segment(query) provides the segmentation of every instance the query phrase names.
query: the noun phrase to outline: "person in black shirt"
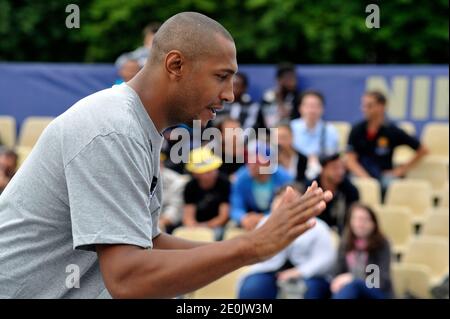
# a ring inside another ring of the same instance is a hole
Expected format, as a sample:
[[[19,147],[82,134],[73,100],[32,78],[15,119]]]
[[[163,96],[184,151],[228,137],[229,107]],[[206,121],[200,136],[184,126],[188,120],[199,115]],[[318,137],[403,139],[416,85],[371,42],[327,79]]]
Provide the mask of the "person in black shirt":
[[[206,227],[213,228],[216,233],[216,239],[221,240],[223,233],[223,228],[227,222],[229,217],[229,200],[231,185],[227,177],[220,175],[218,169],[222,164],[221,159],[213,154],[209,149],[203,148],[194,149],[191,153],[190,161],[185,168],[192,173],[193,179],[187,183],[184,192],[184,198],[185,204],[183,214],[183,225],[191,227]]]
[[[342,234],[349,209],[351,205],[359,200],[359,193],[357,189],[346,176],[346,170],[344,162],[338,153],[331,155],[323,156],[319,158],[320,164],[322,168],[321,172],[317,179],[318,184],[325,190],[328,190],[332,192],[334,196],[332,200],[322,214],[318,216],[318,217],[326,222],[330,227],[335,229],[340,234]]]
[[[392,179],[402,177],[428,152],[425,146],[421,145],[420,141],[414,137],[409,135],[399,128],[393,123],[387,120],[385,114],[385,110],[387,101],[384,95],[377,91],[370,91],[365,93],[362,99],[362,110],[365,116],[365,120],[353,126],[349,136],[347,154],[347,164],[348,168],[353,175],[360,177],[372,177],[378,179],[380,182],[384,193]],[[416,151],[412,159],[404,165],[394,167],[392,161],[394,149],[401,145],[407,145]]]
[[[308,159],[306,156],[294,149],[293,144],[293,135],[292,130],[289,124],[280,124],[277,126],[278,150],[278,158],[279,164],[287,170],[300,184],[304,185],[306,177],[305,176],[305,172],[307,168]]]
[[[223,103],[223,109],[218,111],[217,114],[216,119],[213,121],[214,125],[221,122],[223,118],[229,118],[237,120],[242,128],[245,130],[251,128],[256,129],[265,127],[264,119],[261,110],[260,103],[254,102],[251,97],[247,92],[248,88],[248,78],[245,73],[237,72],[233,79],[233,87],[234,101],[231,103]]]

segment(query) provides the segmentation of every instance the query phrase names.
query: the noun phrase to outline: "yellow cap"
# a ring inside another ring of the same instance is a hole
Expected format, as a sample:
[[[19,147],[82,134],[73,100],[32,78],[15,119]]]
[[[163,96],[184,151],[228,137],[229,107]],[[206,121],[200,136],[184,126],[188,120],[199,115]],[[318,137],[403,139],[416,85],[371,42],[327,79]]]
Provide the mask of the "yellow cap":
[[[209,148],[202,147],[195,149],[190,152],[189,162],[186,166],[186,169],[190,172],[199,174],[206,173],[219,168],[222,164],[222,159],[214,155]]]

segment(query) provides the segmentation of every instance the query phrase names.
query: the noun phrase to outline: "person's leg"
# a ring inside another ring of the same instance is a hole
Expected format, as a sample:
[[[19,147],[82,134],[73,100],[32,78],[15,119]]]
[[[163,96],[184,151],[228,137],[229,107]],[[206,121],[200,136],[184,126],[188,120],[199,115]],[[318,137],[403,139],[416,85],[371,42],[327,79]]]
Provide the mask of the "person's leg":
[[[224,229],[225,231],[224,227],[217,227],[212,229],[214,230],[215,241],[221,241],[223,239],[224,233]]]
[[[330,298],[331,293],[329,287],[329,282],[325,279],[322,277],[312,277],[314,278],[309,278],[304,280],[306,287],[306,291],[304,295],[304,299],[326,299]]]
[[[366,299],[389,299],[389,296],[380,289],[378,288],[370,288],[364,285],[365,286],[361,287],[361,298]]]
[[[365,288],[365,284],[364,281],[357,279],[351,282],[343,287],[337,292],[333,294],[332,299],[359,299],[363,296],[361,291],[364,286]]]
[[[239,291],[239,299],[275,299],[277,296],[277,291],[276,278],[275,273],[271,272],[272,273],[259,273],[250,275],[246,277],[243,281]]]

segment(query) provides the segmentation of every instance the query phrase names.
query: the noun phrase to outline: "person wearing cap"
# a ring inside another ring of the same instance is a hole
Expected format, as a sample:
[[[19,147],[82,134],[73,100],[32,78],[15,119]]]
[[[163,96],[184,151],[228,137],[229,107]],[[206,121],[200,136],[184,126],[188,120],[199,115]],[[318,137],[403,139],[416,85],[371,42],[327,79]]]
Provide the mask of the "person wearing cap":
[[[270,147],[261,141],[249,143],[247,164],[236,172],[236,180],[232,186],[231,199],[231,219],[246,230],[251,230],[255,228],[260,220],[269,212],[272,200],[277,189],[288,183],[292,182],[293,178],[284,168],[280,166],[271,174],[264,172],[264,168],[267,168],[274,159],[271,152]]]
[[[331,155],[320,156],[319,161],[322,168],[320,174],[316,180],[323,189],[332,192],[334,196],[332,200],[322,214],[318,216],[318,217],[326,222],[330,227],[335,228],[340,235],[343,230],[348,210],[352,203],[359,201],[359,193],[357,189],[346,176],[347,174],[345,164],[339,153],[336,153]]]
[[[223,235],[223,228],[228,221],[229,217],[229,198],[231,185],[227,177],[220,174],[219,169],[222,164],[222,160],[205,147],[201,147],[191,151],[190,156],[190,160],[185,169],[192,174],[193,179],[187,183],[184,192],[184,199],[185,203],[183,211],[183,225],[190,227],[208,227],[214,229],[216,236],[216,240],[221,240]]]

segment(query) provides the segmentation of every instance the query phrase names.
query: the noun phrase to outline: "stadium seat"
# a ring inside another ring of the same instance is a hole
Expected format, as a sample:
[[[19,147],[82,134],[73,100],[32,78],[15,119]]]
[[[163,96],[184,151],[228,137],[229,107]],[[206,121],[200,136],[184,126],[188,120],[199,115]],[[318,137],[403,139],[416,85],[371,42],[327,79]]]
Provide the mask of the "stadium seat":
[[[385,205],[390,206],[405,206],[411,209],[412,215],[412,220],[414,224],[422,224],[429,210],[432,206],[432,190],[430,185],[427,181],[412,179],[401,179],[395,180],[389,185],[386,195]]]
[[[411,218],[411,213],[409,207],[397,206],[380,206],[375,209],[379,222],[381,230],[389,240],[392,246],[392,250],[394,254],[403,254],[405,251],[414,233],[414,229]]]
[[[404,145],[403,145],[396,147],[394,150],[393,159],[394,165],[401,165],[409,161],[414,155],[415,151],[408,146]],[[398,126],[408,134],[412,136],[416,136],[416,130],[414,124],[408,121],[403,121],[398,123]]]
[[[429,215],[425,221],[420,235],[433,236],[439,236],[447,239],[448,241],[449,235],[449,215],[448,208],[442,208],[438,209],[434,209]]]
[[[351,124],[347,122],[343,121],[331,121],[328,123],[335,127],[338,132],[339,138],[339,150],[341,151],[345,151],[347,147],[348,139],[349,134],[351,130]]]
[[[241,276],[247,271],[249,267],[243,267],[228,274],[211,283],[206,286],[195,291],[191,294],[190,298],[195,299],[235,299],[238,297],[237,294],[238,283]]]
[[[182,226],[177,228],[173,231],[173,235],[177,237],[189,240],[198,241],[209,242],[213,242],[215,239],[215,235],[213,230],[209,228],[203,227],[186,227]]]
[[[412,296],[416,298],[427,299],[431,298],[430,289],[431,289],[430,278],[430,270],[428,266],[417,264],[410,264],[401,262],[403,263],[393,263],[391,267],[392,283],[395,297],[401,299]]]
[[[243,234],[247,232],[244,229],[236,227],[228,227],[230,228],[226,228],[223,239],[226,240],[234,238]]]
[[[402,259],[402,262],[409,264],[416,264],[428,266],[430,270],[430,281],[432,285],[439,283],[446,274],[448,274],[449,268],[449,240],[441,237],[419,235],[413,238],[408,246]]]
[[[444,187],[442,196],[439,201],[438,205],[440,206],[438,207],[443,207],[447,208],[447,212],[449,208],[449,182],[447,181]]]
[[[421,138],[422,143],[430,150],[430,155],[434,156],[445,157],[448,161],[449,155],[449,127],[448,123],[429,123],[424,126],[422,133]]]
[[[17,168],[21,168],[20,167],[26,159],[30,153],[32,148],[23,146],[24,147],[16,146],[15,149],[14,149],[18,156],[18,161]]]
[[[9,148],[13,148],[16,142],[16,122],[14,117],[8,116],[0,116],[0,142]]]
[[[407,177],[408,178],[424,180],[429,182],[432,188],[433,196],[435,198],[441,198],[444,194],[446,184],[448,180],[449,175],[448,168],[448,164],[445,160],[433,157],[435,158],[423,159],[408,172]]]
[[[358,189],[360,198],[360,202],[373,208],[377,206],[381,205],[381,187],[378,181],[373,178],[369,178],[353,177],[352,181],[356,188]]]
[[[35,144],[41,134],[47,126],[54,118],[52,117],[29,117],[24,120],[21,128],[18,142],[18,146],[23,147],[27,147],[32,148]]]
[[[408,121],[401,121],[397,123],[398,127],[399,127],[408,134],[412,136],[416,136],[416,130],[415,126],[412,122]]]

